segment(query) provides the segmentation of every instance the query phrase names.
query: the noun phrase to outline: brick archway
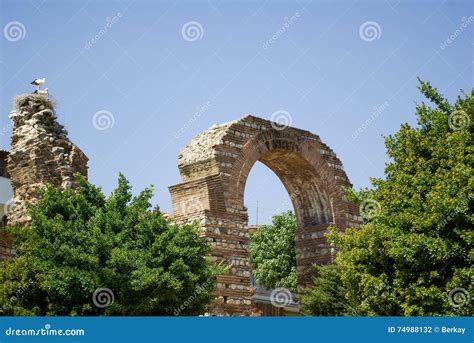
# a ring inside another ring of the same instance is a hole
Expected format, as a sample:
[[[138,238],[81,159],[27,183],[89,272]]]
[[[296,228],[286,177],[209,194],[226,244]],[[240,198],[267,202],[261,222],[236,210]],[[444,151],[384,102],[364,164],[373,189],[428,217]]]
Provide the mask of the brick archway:
[[[313,263],[330,263],[334,252],[325,241],[324,234],[330,224],[342,229],[358,224],[358,208],[345,198],[340,188],[351,186],[341,163],[332,150],[320,140],[318,136],[306,131],[290,127],[280,127],[270,121],[248,115],[236,121],[214,126],[195,137],[181,152],[178,164],[183,183],[170,187],[173,206],[173,216],[180,222],[199,220],[203,227],[203,234],[213,246],[212,257],[231,266],[229,273],[218,277],[215,293],[216,299],[211,308],[214,314],[244,315],[249,313],[252,304],[250,288],[250,265],[248,255],[248,215],[244,203],[244,193],[247,177],[256,160],[264,163],[278,176],[288,192],[294,207],[298,225],[296,237],[298,279],[299,289],[303,288],[311,282]]]

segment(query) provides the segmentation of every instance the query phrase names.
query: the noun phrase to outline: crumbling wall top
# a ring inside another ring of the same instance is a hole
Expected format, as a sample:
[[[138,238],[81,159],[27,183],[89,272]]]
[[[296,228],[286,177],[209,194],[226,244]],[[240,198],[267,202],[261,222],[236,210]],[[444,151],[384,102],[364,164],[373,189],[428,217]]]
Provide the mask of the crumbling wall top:
[[[13,127],[11,141],[11,148],[7,161],[7,167],[14,193],[12,210],[8,214],[8,222],[12,225],[23,225],[28,223],[30,219],[27,213],[26,204],[35,202],[39,199],[38,189],[47,184],[51,184],[65,188],[76,188],[75,174],[79,173],[87,178],[87,156],[75,145],[69,140],[67,131],[64,126],[58,123],[54,110],[55,102],[46,95],[42,94],[23,94],[14,98],[14,110],[10,113],[10,117],[13,122]]]
[[[214,125],[207,130],[194,137],[189,144],[184,147],[178,158],[178,162],[179,166],[184,166],[193,164],[199,162],[206,161],[213,158],[215,155],[215,151],[213,147],[219,144],[229,128],[235,123],[239,122],[243,118],[219,125]]]

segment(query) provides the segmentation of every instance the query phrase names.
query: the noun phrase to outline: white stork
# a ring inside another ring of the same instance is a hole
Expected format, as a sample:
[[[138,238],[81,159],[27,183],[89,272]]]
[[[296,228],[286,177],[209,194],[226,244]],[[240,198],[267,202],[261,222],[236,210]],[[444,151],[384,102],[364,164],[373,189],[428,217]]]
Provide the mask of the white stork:
[[[34,93],[35,94],[48,95],[48,88],[43,89],[45,90],[39,89],[35,90]]]
[[[38,87],[38,89],[36,90],[40,91],[42,86],[45,84],[46,80],[45,78],[40,79],[38,78],[34,79],[30,84]]]

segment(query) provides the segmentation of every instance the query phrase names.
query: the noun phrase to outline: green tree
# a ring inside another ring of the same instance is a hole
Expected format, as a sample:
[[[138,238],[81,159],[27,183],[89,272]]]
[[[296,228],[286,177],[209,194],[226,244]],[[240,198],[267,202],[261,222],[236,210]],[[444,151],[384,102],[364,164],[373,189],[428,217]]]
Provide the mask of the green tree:
[[[349,304],[345,297],[346,289],[342,283],[339,266],[335,264],[331,264],[329,265],[315,265],[315,276],[313,280],[314,284],[313,287],[306,289],[304,293],[301,297],[301,303],[304,313],[308,315],[323,316],[357,315],[355,304]]]
[[[450,104],[438,91],[428,83],[420,80],[419,90],[436,106],[432,107],[424,102],[416,106],[418,128],[404,123],[396,134],[386,138],[387,152],[392,161],[386,166],[384,179],[372,179],[373,188],[351,193],[361,204],[361,213],[364,218],[362,228],[350,228],[343,234],[333,229],[327,238],[340,249],[336,259],[345,289],[344,300],[356,306],[357,312],[364,315],[472,315],[472,307],[469,303],[469,298],[473,293],[474,272],[472,267],[474,226],[473,203],[474,175],[473,170],[474,154],[473,136],[474,104],[473,92],[459,97],[454,104]]]
[[[290,211],[281,214],[273,216],[271,225],[261,225],[254,234],[250,236],[251,241],[249,250],[250,256],[250,261],[253,269],[252,273],[258,283],[267,288],[284,287],[296,292],[297,286],[296,253],[295,243],[296,221],[295,215]]]
[[[0,307],[4,314],[26,315],[195,315],[203,313],[212,297],[215,275],[223,270],[208,260],[209,246],[204,239],[199,237],[197,224],[179,225],[164,217],[158,208],[151,208],[152,186],[146,189],[136,196],[132,196],[130,183],[120,174],[117,187],[109,197],[105,197],[99,188],[78,177],[79,187],[75,190],[66,190],[51,186],[41,189],[41,200],[28,208],[32,219],[29,227],[12,228],[17,256],[12,261],[2,261],[0,268]]]

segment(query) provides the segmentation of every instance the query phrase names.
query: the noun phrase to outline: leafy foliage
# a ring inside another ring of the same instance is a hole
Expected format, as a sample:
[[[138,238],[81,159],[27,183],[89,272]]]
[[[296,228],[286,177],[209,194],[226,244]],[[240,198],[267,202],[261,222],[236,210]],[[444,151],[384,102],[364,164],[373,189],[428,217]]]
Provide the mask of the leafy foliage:
[[[420,90],[436,107],[432,108],[423,102],[416,107],[419,128],[404,123],[396,134],[386,138],[387,155],[393,160],[385,168],[386,179],[372,179],[373,189],[353,193],[361,202],[368,201],[378,204],[378,211],[364,220],[362,228],[350,228],[343,234],[335,230],[330,232],[329,240],[340,248],[336,261],[345,291],[344,298],[348,303],[355,304],[357,312],[364,315],[472,315],[472,305],[468,304],[469,294],[473,295],[473,284],[474,272],[472,268],[474,224],[473,203],[474,175],[473,171],[474,147],[473,142],[474,102],[473,93],[460,97],[452,105],[430,84],[420,80]],[[318,303],[322,306],[326,303],[317,296],[312,300],[306,300],[307,304]],[[456,289],[461,292],[456,300],[448,293]]]
[[[301,298],[301,302],[304,313],[309,315],[324,316],[357,315],[354,305],[349,304],[345,299],[345,294],[346,290],[342,282],[340,272],[339,266],[335,264],[325,265],[315,266],[317,276],[314,279],[314,286],[305,290],[305,292]]]
[[[211,299],[215,275],[223,271],[208,260],[209,246],[199,235],[197,225],[178,225],[163,216],[158,208],[151,209],[152,187],[146,189],[136,196],[132,196],[130,183],[120,174],[117,187],[108,198],[99,189],[78,176],[79,186],[77,190],[66,190],[50,186],[41,191],[41,200],[28,208],[32,219],[31,226],[11,229],[16,238],[15,247],[18,256],[10,261],[2,261],[0,268],[0,306],[5,314],[23,315],[196,315],[204,312],[207,304]],[[97,288],[109,288],[114,294],[115,301],[107,307],[102,308],[95,306],[92,297]]]
[[[250,249],[249,250],[251,264],[253,268],[253,274],[257,282],[261,285],[267,288],[284,287],[296,292],[297,284],[296,257],[295,239],[296,225],[296,216],[290,211],[281,214],[272,216],[272,225],[262,225],[258,229],[251,237]]]

